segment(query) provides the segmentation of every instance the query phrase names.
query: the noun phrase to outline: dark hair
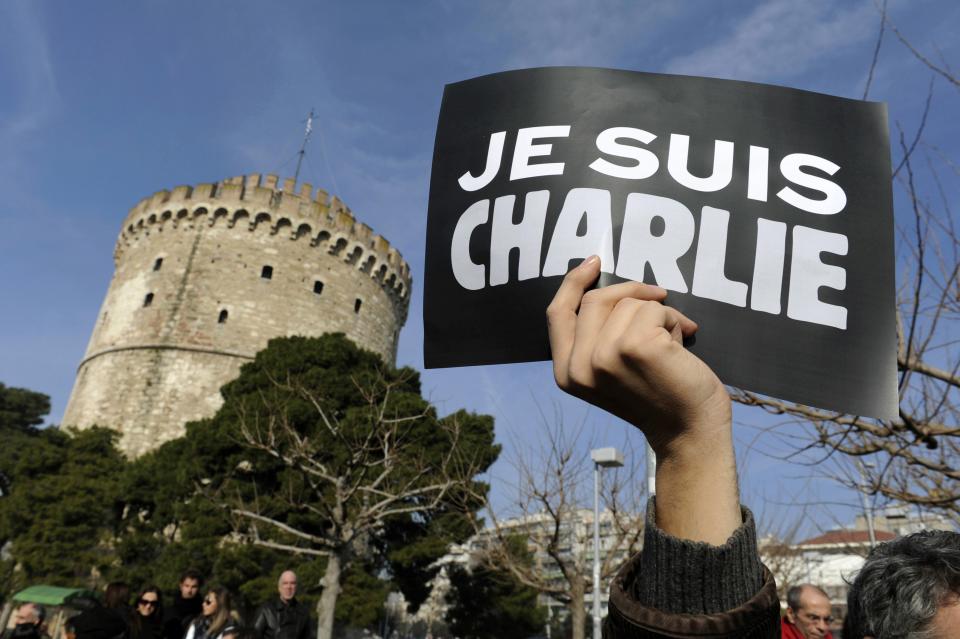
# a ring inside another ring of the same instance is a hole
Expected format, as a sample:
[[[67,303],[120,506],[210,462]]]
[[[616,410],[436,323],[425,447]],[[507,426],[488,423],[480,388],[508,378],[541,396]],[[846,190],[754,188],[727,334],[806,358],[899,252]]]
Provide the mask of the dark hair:
[[[131,611],[129,623],[130,629],[130,635],[135,638],[142,636],[145,622],[146,619],[150,619],[152,623],[162,622],[163,618],[162,597],[160,589],[156,585],[149,584],[140,589],[134,609]],[[146,616],[142,615],[137,608],[141,599],[147,593],[154,593],[157,597],[157,602],[150,614]]]
[[[809,588],[819,593],[829,599],[829,595],[820,588],[811,584],[799,584],[788,589],[786,597],[788,607],[795,612],[799,611],[801,607],[801,600],[804,589]]]
[[[106,586],[104,598],[104,607],[113,609],[123,607],[129,605],[130,593],[130,586],[123,582],[111,582]]]
[[[182,573],[178,583],[182,584],[185,580],[189,579],[197,581],[199,586],[203,586],[204,582],[204,579],[201,573],[195,569],[189,568]]]
[[[960,594],[960,534],[948,531],[922,531],[878,546],[872,551],[851,585],[848,594],[848,613],[844,623],[843,637],[862,637],[866,635],[904,639],[922,639],[928,636],[929,627],[940,607],[955,595]]]
[[[137,597],[136,603],[138,604],[145,594],[152,593],[156,594],[157,598],[157,603],[152,614],[153,615],[161,617],[163,612],[162,594],[159,588],[153,584],[149,584],[141,588]]]

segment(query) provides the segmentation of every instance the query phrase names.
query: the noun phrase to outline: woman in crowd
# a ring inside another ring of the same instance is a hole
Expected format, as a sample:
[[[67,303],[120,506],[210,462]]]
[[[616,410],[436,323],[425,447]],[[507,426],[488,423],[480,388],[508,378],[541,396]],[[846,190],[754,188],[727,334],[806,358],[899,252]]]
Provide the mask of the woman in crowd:
[[[135,609],[131,614],[129,626],[130,632],[130,639],[163,639],[163,620],[162,599],[160,589],[153,585],[148,585],[141,589],[135,604]]]
[[[202,603],[202,613],[190,624],[184,639],[223,639],[224,635],[238,626],[237,613],[232,609],[229,592],[225,588],[217,587],[209,590],[204,597]]]
[[[106,588],[102,605],[95,599],[91,600],[83,612],[71,619],[71,624],[75,630],[76,639],[128,639],[129,631],[128,622],[130,618],[130,611],[127,604],[130,596],[130,589],[128,585],[122,582],[111,582]]]

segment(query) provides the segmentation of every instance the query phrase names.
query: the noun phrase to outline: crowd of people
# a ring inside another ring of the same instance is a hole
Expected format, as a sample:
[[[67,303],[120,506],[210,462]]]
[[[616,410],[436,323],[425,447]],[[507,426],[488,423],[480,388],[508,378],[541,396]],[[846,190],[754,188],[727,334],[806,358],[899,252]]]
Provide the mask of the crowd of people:
[[[70,602],[70,606],[82,609],[65,623],[66,639],[313,639],[314,635],[308,609],[297,600],[297,576],[292,570],[283,571],[278,581],[277,597],[260,606],[252,620],[246,624],[233,605],[230,592],[222,587],[203,588],[205,579],[197,571],[187,570],[181,577],[169,605],[165,606],[162,589],[152,584],[141,587],[130,605],[131,589],[126,583],[114,582],[107,585],[102,600],[81,597]],[[13,628],[4,633],[2,639],[47,639],[44,633],[45,607],[35,603],[24,603],[16,610]]]

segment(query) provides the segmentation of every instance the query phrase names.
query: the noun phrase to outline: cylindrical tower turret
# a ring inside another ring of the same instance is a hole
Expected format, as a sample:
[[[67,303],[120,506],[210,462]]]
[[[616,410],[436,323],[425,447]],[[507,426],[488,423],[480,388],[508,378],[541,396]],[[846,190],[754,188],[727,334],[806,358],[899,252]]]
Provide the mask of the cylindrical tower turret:
[[[180,187],[145,198],[132,209],[124,222],[114,255],[116,269],[78,373],[63,421],[64,426],[106,426],[121,431],[121,448],[134,457],[182,434],[185,422],[211,416],[221,404],[219,389],[273,337],[342,332],[362,347],[377,352],[388,362],[395,362],[398,333],[407,316],[411,280],[408,265],[386,240],[355,219],[340,201],[304,183],[297,193],[292,178],[278,186],[277,176],[256,174],[215,183]]]

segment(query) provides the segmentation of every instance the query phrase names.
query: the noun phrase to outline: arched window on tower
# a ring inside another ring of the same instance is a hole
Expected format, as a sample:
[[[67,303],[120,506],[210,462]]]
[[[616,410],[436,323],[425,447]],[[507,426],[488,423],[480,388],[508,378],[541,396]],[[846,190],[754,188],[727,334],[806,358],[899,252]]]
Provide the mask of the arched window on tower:
[[[151,305],[154,298],[154,293],[150,292],[146,294],[146,295],[143,302],[143,307],[148,307]]]
[[[359,298],[355,298],[354,312],[358,314],[360,311],[362,303],[362,300]]]
[[[222,309],[219,314],[218,319],[218,324],[225,324],[228,318],[228,312],[226,309]]]
[[[323,282],[319,280],[315,280],[313,288],[313,292],[318,295],[322,294],[324,286]]]
[[[153,271],[158,271],[161,269],[163,262],[163,258],[161,257],[157,257],[154,263],[153,267]]]
[[[263,265],[261,272],[261,278],[268,280],[272,279],[273,271],[273,267],[269,265]]]

